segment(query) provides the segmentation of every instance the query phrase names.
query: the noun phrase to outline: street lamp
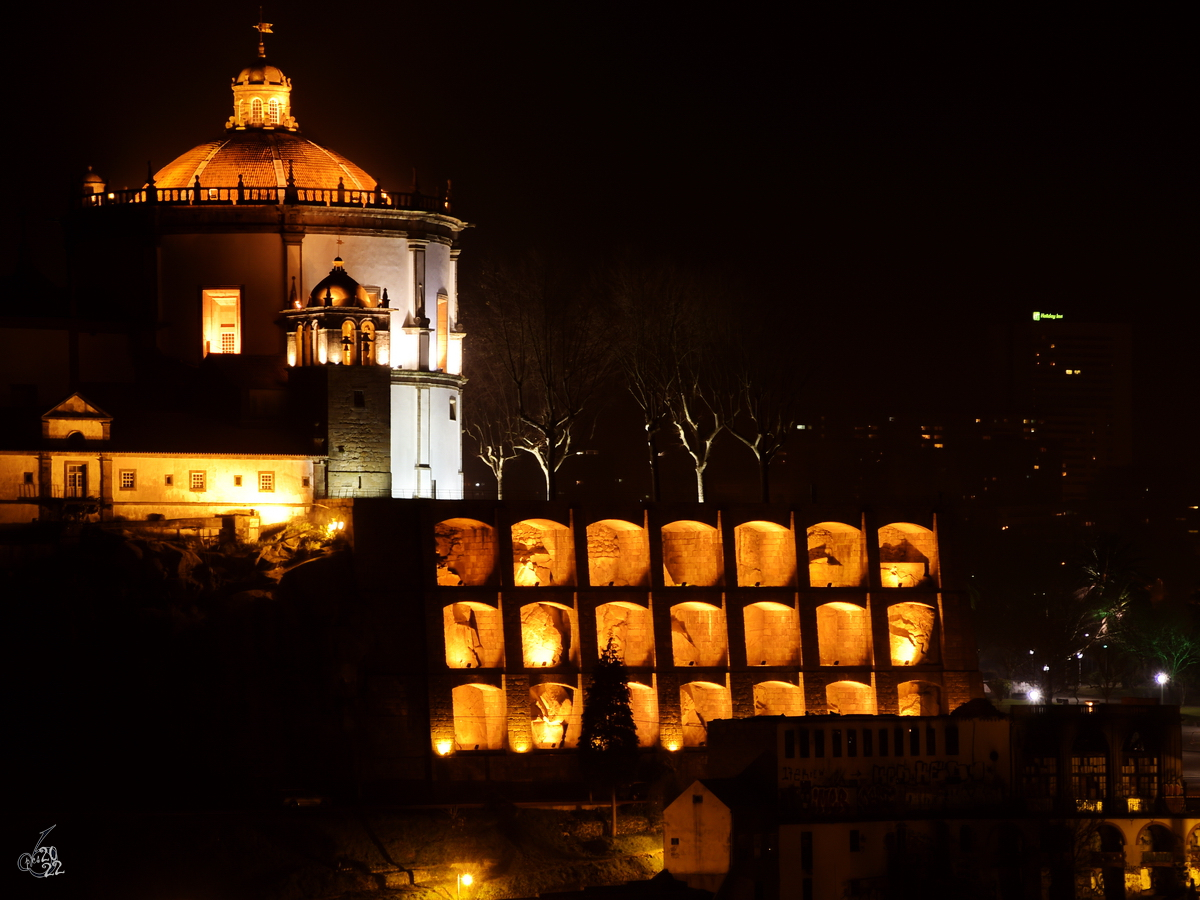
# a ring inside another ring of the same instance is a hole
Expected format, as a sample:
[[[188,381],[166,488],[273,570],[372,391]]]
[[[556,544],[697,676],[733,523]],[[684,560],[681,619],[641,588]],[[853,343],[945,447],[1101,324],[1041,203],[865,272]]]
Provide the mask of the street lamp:
[[[1165,685],[1169,680],[1169,676],[1164,672],[1159,672],[1155,677],[1155,681],[1160,685],[1160,705],[1164,704]]]
[[[456,877],[456,900],[461,900],[461,888],[464,885],[469,887],[473,882],[473,876],[469,873],[459,873]]]

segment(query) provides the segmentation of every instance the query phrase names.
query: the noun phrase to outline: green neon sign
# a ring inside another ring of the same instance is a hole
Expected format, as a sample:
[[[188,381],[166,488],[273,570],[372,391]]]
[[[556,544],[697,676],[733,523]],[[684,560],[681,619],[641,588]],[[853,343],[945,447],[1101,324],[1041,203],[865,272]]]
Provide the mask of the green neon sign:
[[[1048,320],[1060,320],[1064,318],[1063,314],[1049,313],[1045,312],[1033,311],[1033,321]]]

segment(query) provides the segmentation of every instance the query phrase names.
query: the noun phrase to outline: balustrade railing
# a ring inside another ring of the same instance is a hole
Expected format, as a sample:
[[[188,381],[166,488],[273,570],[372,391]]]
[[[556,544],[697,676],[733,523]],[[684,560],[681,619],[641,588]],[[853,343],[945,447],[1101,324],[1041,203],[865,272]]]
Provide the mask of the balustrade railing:
[[[450,204],[447,198],[414,192],[397,192],[343,188],[269,187],[226,186],[210,187],[202,185],[183,188],[160,188],[110,191],[85,195],[80,200],[84,208],[121,206],[135,204],[157,204],[181,206],[242,205],[267,205],[290,204],[348,208],[392,209],[450,213]]]

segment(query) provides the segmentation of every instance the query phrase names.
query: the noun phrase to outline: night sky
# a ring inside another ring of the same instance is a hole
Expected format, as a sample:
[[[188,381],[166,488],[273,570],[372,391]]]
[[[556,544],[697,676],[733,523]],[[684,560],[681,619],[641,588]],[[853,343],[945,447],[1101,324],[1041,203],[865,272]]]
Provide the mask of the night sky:
[[[464,237],[465,261],[536,245],[590,265],[628,247],[737,280],[747,309],[800,308],[797,355],[853,374],[832,400],[886,413],[879,394],[920,383],[931,409],[962,409],[986,394],[988,375],[980,360],[981,334],[1042,308],[1074,319],[1133,322],[1139,456],[1193,471],[1195,396],[1194,158],[1195,70],[1180,9],[1086,11],[1085,15],[881,12],[864,6],[818,17],[800,7],[734,5],[707,14],[697,5],[556,5],[537,8],[349,2],[335,6],[268,5],[268,56],[294,81],[293,110],[304,134],[347,155],[389,188],[406,189],[414,166],[426,191],[452,177],[457,213],[479,227]],[[256,6],[209,4],[198,22],[193,5],[116,4],[68,23],[31,22],[22,33],[45,47],[34,63],[9,72],[22,100],[9,111],[24,175],[8,195],[37,245],[32,261],[54,282],[62,265],[49,249],[61,203],[89,163],[116,187],[142,185],[147,159],[157,167],[220,131],[230,112],[229,79],[254,56]],[[9,269],[19,241],[6,234],[3,269]],[[470,329],[470,296],[464,292],[463,317]]]

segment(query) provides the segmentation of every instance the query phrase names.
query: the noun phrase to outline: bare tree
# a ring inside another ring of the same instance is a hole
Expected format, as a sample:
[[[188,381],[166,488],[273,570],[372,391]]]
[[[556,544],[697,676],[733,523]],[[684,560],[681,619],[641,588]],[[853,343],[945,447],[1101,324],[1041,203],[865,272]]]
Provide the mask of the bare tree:
[[[761,502],[770,502],[770,466],[796,428],[800,408],[802,375],[795,359],[770,336],[763,334],[738,348],[738,358],[734,369],[740,405],[727,424],[729,432],[754,454],[759,472]]]
[[[557,498],[557,473],[570,454],[576,432],[598,398],[599,389],[608,370],[611,355],[592,304],[585,303],[575,284],[532,255],[521,262],[486,267],[479,287],[482,305],[478,311],[476,331],[490,361],[510,379],[512,411],[520,427],[511,433],[514,449],[533,455],[544,475],[547,500]]]
[[[497,499],[503,499],[503,480],[505,465],[519,456],[518,445],[524,426],[517,414],[511,386],[503,372],[492,364],[484,347],[471,356],[469,379],[471,404],[464,406],[465,429],[477,444],[476,453],[491,471],[496,481]]]

